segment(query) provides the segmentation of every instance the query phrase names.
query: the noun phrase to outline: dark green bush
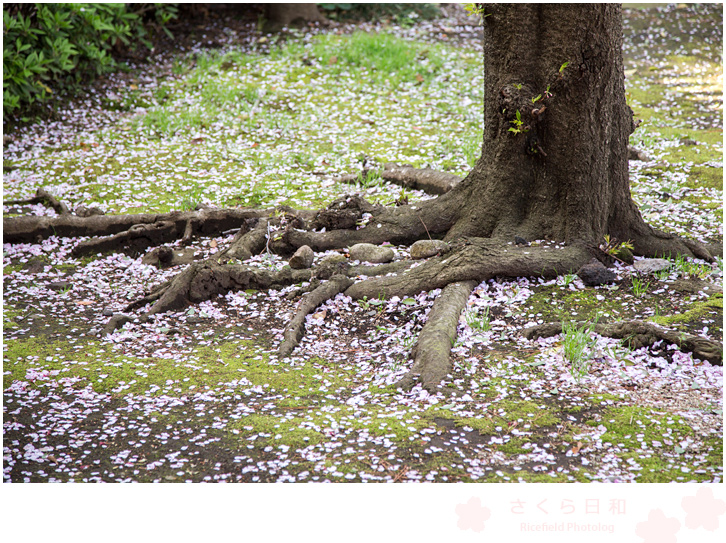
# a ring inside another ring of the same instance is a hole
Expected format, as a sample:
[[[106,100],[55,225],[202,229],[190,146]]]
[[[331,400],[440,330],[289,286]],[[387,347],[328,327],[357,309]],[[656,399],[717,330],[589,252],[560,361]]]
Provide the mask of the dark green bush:
[[[118,63],[111,54],[127,48],[133,49],[140,43],[151,49],[150,34],[154,29],[162,29],[168,33],[165,25],[177,16],[177,4],[128,4],[36,3],[32,4],[3,4],[3,120],[27,110],[35,104],[45,102],[62,90],[72,88],[97,76],[118,69]]]
[[[398,24],[406,26],[414,23],[416,19],[431,19],[437,17],[440,13],[438,5],[429,3],[421,4],[389,4],[381,3],[367,4],[345,3],[317,3],[318,6],[328,18],[335,20],[376,20],[389,19]]]

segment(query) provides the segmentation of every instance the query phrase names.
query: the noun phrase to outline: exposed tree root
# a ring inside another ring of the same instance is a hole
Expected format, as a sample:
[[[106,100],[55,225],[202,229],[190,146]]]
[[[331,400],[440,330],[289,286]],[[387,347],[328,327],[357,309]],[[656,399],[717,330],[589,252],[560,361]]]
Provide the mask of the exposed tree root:
[[[268,228],[269,222],[265,219],[261,219],[253,229],[251,230],[241,228],[239,232],[234,237],[229,247],[220,252],[215,258],[219,263],[226,259],[231,259],[246,260],[252,256],[262,252],[267,242]]]
[[[411,357],[415,360],[411,369],[397,384],[406,391],[414,386],[416,379],[420,380],[423,387],[430,392],[434,393],[442,380],[451,370],[450,353],[457,336],[457,327],[461,311],[465,308],[469,296],[478,283],[474,281],[466,281],[448,284],[436,300],[427,320],[421,331],[418,339],[411,352]]]
[[[156,246],[173,241],[179,236],[175,224],[170,221],[158,221],[150,224],[141,224],[133,226],[127,230],[111,236],[95,237],[80,243],[73,248],[72,254],[76,257],[116,250],[132,254],[139,254],[149,247]]]
[[[515,278],[536,276],[545,277],[555,277],[564,273],[572,273],[598,254],[581,245],[574,245],[562,248],[544,247],[521,247],[510,245],[495,240],[480,238],[471,238],[454,246],[449,254],[433,258],[403,274],[370,279],[353,284],[344,294],[356,299],[398,296],[402,297],[415,295],[421,292],[444,287],[450,283],[473,280],[480,282],[497,277]]]
[[[635,254],[648,257],[659,257],[672,258],[678,255],[683,255],[698,258],[710,262],[714,261],[714,256],[723,256],[723,249],[721,245],[712,244],[707,246],[697,242],[655,229],[644,224],[642,228],[623,238],[633,241]]]
[[[271,288],[278,288],[310,280],[312,275],[312,270],[296,270],[286,267],[279,271],[272,271],[244,265],[220,265],[211,260],[193,263],[177,276],[160,286],[147,296],[127,306],[124,311],[133,310],[153,302],[154,303],[145,316],[181,309],[189,305],[210,299],[220,294],[224,294],[232,290],[243,290],[250,289],[265,290]]]
[[[111,318],[102,331],[102,335],[108,335],[113,333],[127,323],[133,321],[133,319],[131,316],[123,314],[114,314]]]
[[[57,217],[28,216],[3,218],[3,243],[35,243],[50,236],[69,237],[79,237],[90,236],[94,237],[111,236],[129,230],[138,225],[148,225],[160,222],[169,222],[174,224],[175,239],[181,238],[187,229],[187,223],[196,224],[195,235],[217,235],[222,232],[239,228],[245,225],[247,220],[268,217],[272,210],[238,209],[214,209],[206,208],[198,211],[176,212],[161,214],[109,215],[96,215],[88,217],[80,217],[68,214]]]
[[[322,232],[306,231],[293,228],[286,229],[281,236],[270,244],[272,252],[280,254],[291,254],[301,246],[306,245],[317,251],[335,250],[351,246],[358,243],[382,244],[388,242],[395,244],[410,244],[418,240],[444,236],[457,219],[458,210],[456,206],[448,207],[441,201],[439,199],[422,202],[415,205],[407,205],[395,208],[377,207],[371,210],[371,217],[366,225],[358,229],[339,228]],[[437,201],[442,205],[433,205]]]
[[[423,169],[417,169],[410,165],[400,165],[392,163],[386,163],[380,177],[386,181],[396,184],[405,188],[410,188],[416,190],[420,190],[429,194],[436,195],[444,194],[452,189],[464,179],[456,175],[427,168]],[[361,174],[349,174],[337,179],[336,181],[351,184],[356,184],[360,182],[361,178]],[[364,175],[368,172],[363,172]]]
[[[413,266],[415,262],[410,260],[402,260],[389,263],[376,265],[364,265],[352,266],[347,269],[347,275],[350,277],[364,276],[369,277],[387,275],[393,273],[397,274],[402,272]]]
[[[278,350],[278,357],[283,358],[289,356],[302,338],[304,334],[306,316],[323,303],[343,291],[351,285],[353,281],[349,278],[343,275],[335,275],[327,281],[319,286],[314,290],[304,295],[293,318],[287,325],[283,334],[284,338]]]
[[[70,213],[67,205],[59,200],[54,196],[41,187],[37,189],[36,196],[30,199],[24,200],[18,200],[4,201],[3,205],[9,206],[16,205],[27,205],[42,204],[55,210],[60,215],[66,215]]]
[[[630,347],[634,349],[650,346],[659,341],[663,341],[675,345],[682,351],[692,352],[697,358],[708,361],[716,365],[722,365],[723,353],[723,347],[720,343],[695,335],[664,329],[652,324],[640,321],[629,321],[609,324],[596,324],[593,329],[599,335],[628,341]],[[529,339],[536,339],[540,337],[550,337],[562,333],[562,323],[548,323],[526,329],[522,334]]]

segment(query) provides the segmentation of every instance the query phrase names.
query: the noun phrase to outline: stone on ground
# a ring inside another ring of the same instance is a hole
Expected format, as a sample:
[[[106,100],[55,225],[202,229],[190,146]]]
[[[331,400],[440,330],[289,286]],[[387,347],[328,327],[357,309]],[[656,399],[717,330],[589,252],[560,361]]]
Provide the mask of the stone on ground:
[[[636,270],[641,273],[655,273],[670,268],[672,264],[669,260],[661,259],[646,259],[635,261],[633,265]]]
[[[363,262],[368,262],[377,264],[390,262],[394,259],[395,253],[391,248],[379,246],[367,243],[360,243],[352,246],[349,251],[351,259]]]
[[[289,263],[290,267],[294,269],[307,269],[312,266],[314,258],[314,252],[309,246],[303,245],[297,249],[294,255],[290,258]]]
[[[577,274],[586,286],[597,286],[614,282],[616,278],[615,273],[608,269],[600,262],[596,259],[593,258],[589,263],[581,267],[577,272]]]

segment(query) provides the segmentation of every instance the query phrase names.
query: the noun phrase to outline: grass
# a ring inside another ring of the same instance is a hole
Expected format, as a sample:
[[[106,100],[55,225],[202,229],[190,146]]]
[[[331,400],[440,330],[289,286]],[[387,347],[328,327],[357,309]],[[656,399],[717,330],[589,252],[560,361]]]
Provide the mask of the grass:
[[[674,266],[679,273],[685,277],[688,277],[700,279],[704,279],[714,272],[714,268],[707,264],[694,262],[683,255],[677,255],[674,261]]]
[[[631,283],[633,294],[637,297],[643,297],[647,293],[650,286],[650,282],[641,278],[638,274],[631,277]]]
[[[562,346],[564,359],[569,363],[569,371],[573,378],[579,382],[589,371],[590,361],[593,356],[593,352],[596,342],[592,335],[594,327],[594,323],[589,323],[579,326],[571,322],[565,321],[562,325],[563,341]]]
[[[106,212],[166,212],[198,201],[196,196],[188,200],[180,190],[192,191],[202,186],[209,203],[221,206],[266,204],[313,208],[323,207],[340,192],[329,183],[320,185],[320,173],[332,178],[359,170],[358,156],[366,153],[376,163],[394,162],[409,163],[417,167],[442,167],[447,160],[458,172],[474,161],[481,136],[481,108],[468,105],[441,75],[474,82],[481,78],[479,55],[446,45],[434,45],[395,37],[389,33],[358,33],[347,36],[325,35],[313,37],[309,46],[294,38],[272,48],[266,57],[234,50],[203,53],[175,60],[156,88],[115,89],[129,114],[113,126],[105,126],[94,132],[96,147],[68,144],[62,149],[50,149],[37,160],[52,169],[68,203],[101,204]],[[460,140],[445,157],[436,155],[436,136],[442,123],[459,125]],[[372,176],[361,187],[371,201],[389,205],[397,199],[391,188],[380,186]],[[418,92],[400,92],[400,88],[418,88],[419,84],[436,88],[429,99]]]
[[[341,73],[345,70],[356,69],[364,78],[369,78],[379,84],[388,85],[394,90],[403,84],[419,84],[430,79],[441,71],[444,61],[441,46],[426,46],[409,42],[390,34],[379,33],[356,32],[344,39],[331,34],[319,35],[313,45],[312,54],[323,63],[334,67],[334,72]]]
[[[474,330],[481,332],[487,332],[491,330],[491,326],[489,314],[490,310],[489,307],[485,307],[483,310],[479,311],[471,309],[466,311],[465,317],[467,324]]]

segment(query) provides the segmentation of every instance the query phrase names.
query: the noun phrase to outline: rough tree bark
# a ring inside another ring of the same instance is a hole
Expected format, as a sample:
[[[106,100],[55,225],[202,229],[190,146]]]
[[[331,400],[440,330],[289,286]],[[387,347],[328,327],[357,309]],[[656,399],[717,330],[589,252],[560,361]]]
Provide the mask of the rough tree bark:
[[[484,4],[484,68],[485,76],[484,121],[485,128],[482,157],[460,188],[455,199],[462,211],[446,237],[473,236],[509,239],[516,235],[529,239],[549,239],[571,243],[579,240],[596,244],[607,234],[622,241],[633,240],[636,254],[650,256],[678,252],[706,257],[698,246],[648,228],[631,198],[628,173],[628,138],[634,129],[633,115],[626,103],[622,54],[622,12],[619,4]]]
[[[258,212],[243,217],[247,221],[223,256],[242,259],[266,249],[288,255],[305,244],[316,251],[343,248],[358,242],[403,244],[436,237],[451,242],[452,251],[394,275],[360,280],[350,285],[338,275],[335,287],[319,288],[305,300],[282,349],[286,355],[302,333],[301,325],[313,299],[317,304],[341,290],[356,299],[413,294],[454,284],[436,311],[444,316],[439,324],[425,327],[419,338],[412,370],[404,381],[410,387],[419,375],[431,391],[448,370],[453,318],[463,309],[471,284],[494,277],[551,276],[574,271],[594,257],[609,263],[599,246],[605,236],[633,243],[636,256],[682,255],[712,260],[711,254],[703,245],[652,229],[643,220],[631,197],[628,175],[628,137],[634,129],[633,114],[626,104],[622,54],[622,12],[618,4],[484,4],[484,137],[481,158],[463,181],[442,177],[447,190],[435,199],[394,209],[372,206],[360,198],[342,198],[314,216],[288,211],[285,219]],[[325,279],[334,274],[353,275],[345,266],[324,276],[316,271],[270,274],[216,256],[209,261],[195,264],[127,309],[132,310],[153,303],[141,317],[178,308],[232,289],[289,284],[313,277]],[[57,219],[40,219],[36,230],[29,219],[15,227],[4,219],[5,232],[15,232],[26,240],[47,235],[90,235],[75,219],[64,216]],[[196,233],[206,234],[203,216],[163,217],[175,224],[167,236],[188,238]],[[514,236],[545,241],[540,247],[514,247]],[[414,184],[417,170],[398,172],[401,184]],[[359,229],[355,226],[365,212],[373,215],[367,226]],[[127,222],[114,224],[113,234],[128,229]],[[433,177],[429,170],[418,180],[425,185]],[[108,227],[112,218],[92,218]],[[277,230],[274,239],[269,239],[269,228]],[[54,229],[54,221],[66,228]],[[438,354],[426,357],[424,351]]]

